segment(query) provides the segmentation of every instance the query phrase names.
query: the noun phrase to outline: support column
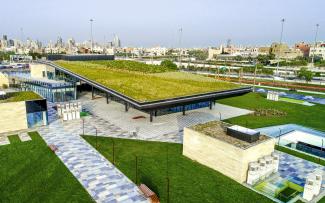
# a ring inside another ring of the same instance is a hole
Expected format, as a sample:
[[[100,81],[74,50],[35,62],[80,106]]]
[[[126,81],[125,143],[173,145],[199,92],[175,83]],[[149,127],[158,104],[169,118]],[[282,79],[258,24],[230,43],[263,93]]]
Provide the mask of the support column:
[[[94,99],[94,87],[92,85],[92,99]]]
[[[210,101],[209,104],[209,109],[212,110],[212,101]]]
[[[109,96],[107,92],[106,94],[106,99],[107,105],[109,102]]]
[[[182,106],[182,112],[184,116],[185,114],[185,106]]]
[[[128,112],[129,106],[127,102],[125,102],[125,112]]]
[[[154,111],[154,116],[157,117],[157,110]]]
[[[153,113],[154,112],[150,111],[150,122],[153,122]]]
[[[75,86],[74,89],[74,95],[76,101],[78,98],[77,86]]]

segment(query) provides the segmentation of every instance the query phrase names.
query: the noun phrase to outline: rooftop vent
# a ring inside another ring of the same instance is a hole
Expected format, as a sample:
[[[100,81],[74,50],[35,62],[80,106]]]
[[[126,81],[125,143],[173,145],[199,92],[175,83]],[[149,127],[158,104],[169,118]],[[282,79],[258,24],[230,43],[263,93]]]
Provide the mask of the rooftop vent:
[[[227,135],[238,139],[244,141],[251,143],[258,141],[260,136],[260,132],[250,129],[241,126],[235,125],[234,125],[230,127],[227,127]]]

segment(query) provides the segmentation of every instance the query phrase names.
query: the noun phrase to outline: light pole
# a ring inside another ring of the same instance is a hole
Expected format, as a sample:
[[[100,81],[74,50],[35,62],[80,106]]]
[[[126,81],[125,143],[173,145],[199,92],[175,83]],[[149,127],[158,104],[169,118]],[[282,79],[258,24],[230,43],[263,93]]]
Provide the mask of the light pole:
[[[284,26],[285,19],[283,19],[285,18],[281,19],[281,30],[280,39],[278,53],[277,60],[278,58],[277,67],[277,73],[279,73],[279,66],[280,60],[279,62],[280,57],[281,47],[283,34]]]
[[[93,51],[93,21],[95,20],[91,19],[90,20],[90,27],[91,41],[91,54]]]
[[[179,31],[179,50],[180,48],[179,54],[179,58],[180,66],[181,68],[181,59],[182,61],[181,57],[182,52],[181,54],[182,51],[181,49],[182,37],[182,28],[180,28]]]
[[[317,42],[317,38],[319,26],[319,24],[316,24],[316,29],[314,43],[314,49],[312,55],[312,63],[314,67],[314,59],[316,50]]]
[[[256,85],[256,78],[257,66],[257,62],[258,62],[256,59],[255,63],[254,76],[254,89],[253,89],[255,93]]]

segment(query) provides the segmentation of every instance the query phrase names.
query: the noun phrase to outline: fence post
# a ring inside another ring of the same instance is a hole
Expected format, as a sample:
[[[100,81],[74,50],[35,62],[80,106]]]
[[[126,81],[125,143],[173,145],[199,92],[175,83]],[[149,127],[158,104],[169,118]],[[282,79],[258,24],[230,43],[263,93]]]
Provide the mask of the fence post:
[[[115,165],[115,144],[114,139],[112,139],[113,149],[112,147],[113,152],[112,157],[113,155],[113,165]]]
[[[135,156],[136,160],[135,158],[136,161],[135,166],[135,182],[137,186],[138,184],[138,156]]]

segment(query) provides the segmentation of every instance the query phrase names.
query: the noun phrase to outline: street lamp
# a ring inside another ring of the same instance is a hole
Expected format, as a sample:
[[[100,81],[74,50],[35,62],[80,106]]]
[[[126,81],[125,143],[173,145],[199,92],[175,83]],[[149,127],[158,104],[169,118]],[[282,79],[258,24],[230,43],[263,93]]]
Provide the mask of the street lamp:
[[[283,19],[285,18],[281,19],[281,31],[280,38],[279,47],[278,52],[279,50],[277,58],[278,59],[277,66],[277,73],[279,73],[279,64],[280,60],[279,62],[280,57],[280,53],[282,41],[283,35],[284,25],[285,19]]]
[[[314,59],[316,50],[317,42],[317,38],[319,26],[319,24],[316,24],[316,29],[314,43],[314,49],[312,55],[312,63],[314,67]]]
[[[255,93],[256,85],[256,78],[257,66],[258,60],[255,60],[255,64],[254,75],[254,89],[253,89]]]
[[[95,20],[91,19],[90,20],[90,27],[91,41],[91,54],[93,51],[93,21]]]
[[[181,68],[181,59],[182,61],[181,57],[182,52],[181,54],[182,51],[181,49],[182,37],[182,28],[180,28],[179,31],[179,50],[180,48],[179,54],[179,58],[180,66]]]

